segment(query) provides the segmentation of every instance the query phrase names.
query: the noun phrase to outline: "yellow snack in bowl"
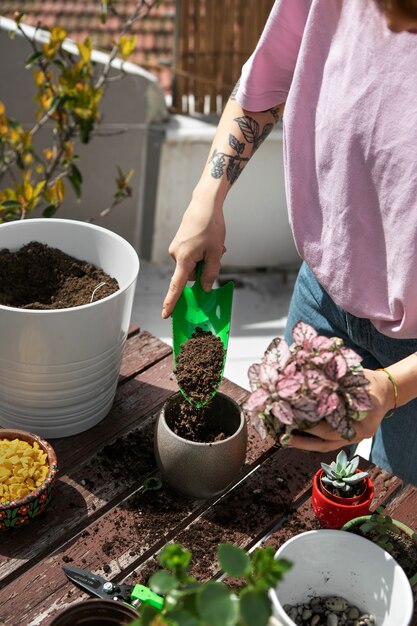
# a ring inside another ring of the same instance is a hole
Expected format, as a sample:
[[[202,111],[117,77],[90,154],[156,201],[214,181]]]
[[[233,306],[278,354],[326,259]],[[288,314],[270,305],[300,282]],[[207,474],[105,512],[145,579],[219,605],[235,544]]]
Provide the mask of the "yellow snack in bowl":
[[[49,471],[49,466],[47,460],[47,454],[42,450],[37,442],[31,444],[16,438],[12,440],[6,439],[0,439],[0,503],[6,502],[24,497],[29,494],[43,483]]]

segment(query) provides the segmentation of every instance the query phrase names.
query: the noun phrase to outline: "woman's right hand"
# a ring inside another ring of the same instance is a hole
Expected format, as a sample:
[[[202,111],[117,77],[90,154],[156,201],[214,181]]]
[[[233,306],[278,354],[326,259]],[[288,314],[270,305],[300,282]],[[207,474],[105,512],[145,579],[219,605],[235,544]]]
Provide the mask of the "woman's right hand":
[[[194,197],[185,212],[179,228],[169,247],[169,253],[176,262],[176,267],[170,283],[169,288],[163,303],[162,316],[165,319],[169,317],[187,281],[195,279],[195,268],[197,263],[202,260],[204,264],[201,277],[201,285],[205,291],[209,291],[220,270],[222,256],[226,250],[224,246],[225,236],[225,223],[222,208],[215,207],[214,203],[205,199],[201,201]]]

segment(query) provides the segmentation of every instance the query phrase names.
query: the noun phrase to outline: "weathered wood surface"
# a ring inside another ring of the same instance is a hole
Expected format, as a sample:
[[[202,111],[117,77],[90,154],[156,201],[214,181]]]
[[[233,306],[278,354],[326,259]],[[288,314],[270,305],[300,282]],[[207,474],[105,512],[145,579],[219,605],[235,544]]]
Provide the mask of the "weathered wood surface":
[[[248,424],[248,448],[246,462],[238,479],[225,495],[211,501],[200,501],[181,496],[164,483],[160,491],[147,491],[143,483],[148,476],[158,476],[153,453],[153,434],[156,418],[164,401],[178,389],[172,371],[172,355],[169,347],[148,333],[133,329],[127,342],[115,402],[108,416],[95,428],[74,437],[51,441],[57,452],[60,470],[53,500],[45,513],[26,527],[4,533],[0,538],[0,626],[47,626],[56,612],[86,596],[67,580],[60,567],[67,562],[102,574],[110,580],[146,583],[150,574],[158,567],[155,555],[167,541],[179,541],[194,552],[193,571],[200,578],[216,577],[214,562],[217,542],[229,540],[248,549],[264,542],[278,548],[289,536],[317,526],[311,507],[311,477],[324,456],[276,448],[271,440],[262,440],[252,424]],[[386,501],[401,520],[416,527],[417,489],[408,487],[403,490],[399,479],[368,464],[376,487],[375,506]],[[248,392],[225,379],[220,389],[241,404]],[[324,458],[333,459],[332,453]]]

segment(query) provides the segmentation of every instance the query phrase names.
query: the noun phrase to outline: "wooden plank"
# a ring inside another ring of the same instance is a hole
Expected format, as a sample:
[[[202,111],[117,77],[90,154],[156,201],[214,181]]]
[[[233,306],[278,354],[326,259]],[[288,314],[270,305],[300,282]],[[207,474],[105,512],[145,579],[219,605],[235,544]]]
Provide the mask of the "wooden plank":
[[[389,504],[386,509],[387,514],[404,523],[412,528],[417,532],[417,487],[410,484],[405,487]]]
[[[142,371],[160,360],[166,356],[172,353],[172,348],[145,330],[138,334],[136,333],[129,337],[124,349],[119,380],[119,384],[133,377]]]

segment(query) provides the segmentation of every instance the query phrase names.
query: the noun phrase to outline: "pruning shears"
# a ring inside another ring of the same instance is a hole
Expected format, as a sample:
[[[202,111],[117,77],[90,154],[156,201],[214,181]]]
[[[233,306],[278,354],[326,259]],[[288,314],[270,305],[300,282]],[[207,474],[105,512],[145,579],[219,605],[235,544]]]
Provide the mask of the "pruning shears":
[[[105,599],[110,599],[127,603],[137,609],[142,604],[147,604],[157,609],[161,609],[164,603],[164,599],[149,588],[140,584],[136,584],[132,585],[115,583],[108,581],[102,577],[87,570],[81,568],[70,566],[61,566],[64,572],[71,582],[90,594]]]

